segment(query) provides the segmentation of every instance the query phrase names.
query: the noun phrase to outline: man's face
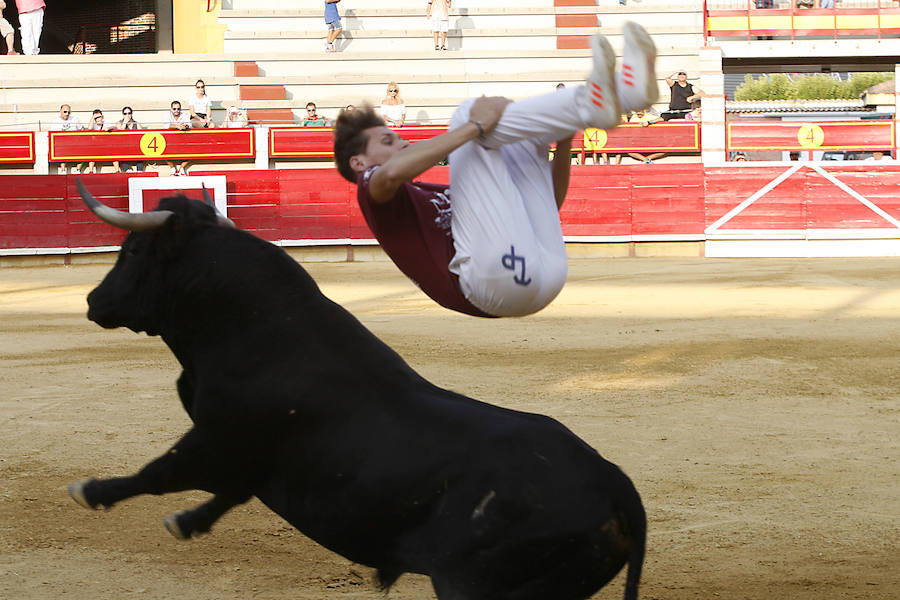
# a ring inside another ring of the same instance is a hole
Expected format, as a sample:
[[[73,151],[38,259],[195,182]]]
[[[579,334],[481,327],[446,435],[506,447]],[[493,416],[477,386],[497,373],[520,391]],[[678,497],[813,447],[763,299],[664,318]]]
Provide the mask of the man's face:
[[[677,78],[680,83],[686,83],[687,77],[685,73],[679,73]]]
[[[99,114],[95,114],[93,117],[95,123],[99,124],[103,124],[104,122],[104,118],[102,114],[103,113]]]
[[[63,105],[60,110],[60,117],[64,120],[68,120],[70,116],[71,111],[70,106],[66,105]]]
[[[312,119],[317,119],[316,108],[315,106],[307,106],[306,111],[307,109],[307,118]]]
[[[171,108],[173,114],[177,117],[179,116],[181,112],[181,108],[180,104],[173,104]]]
[[[365,152],[351,158],[351,167],[357,172],[362,172],[373,165],[382,165],[398,152],[410,146],[410,142],[401,139],[396,132],[384,126],[376,126],[364,130],[363,134],[369,137]]]

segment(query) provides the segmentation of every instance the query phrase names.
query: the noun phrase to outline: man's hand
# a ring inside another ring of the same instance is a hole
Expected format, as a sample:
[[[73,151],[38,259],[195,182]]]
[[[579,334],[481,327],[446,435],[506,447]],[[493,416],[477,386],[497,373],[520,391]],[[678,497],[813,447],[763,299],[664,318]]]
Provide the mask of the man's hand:
[[[484,133],[487,134],[495,128],[508,104],[513,101],[504,97],[491,97],[481,96],[474,101],[470,110],[470,120],[477,121],[481,124]]]

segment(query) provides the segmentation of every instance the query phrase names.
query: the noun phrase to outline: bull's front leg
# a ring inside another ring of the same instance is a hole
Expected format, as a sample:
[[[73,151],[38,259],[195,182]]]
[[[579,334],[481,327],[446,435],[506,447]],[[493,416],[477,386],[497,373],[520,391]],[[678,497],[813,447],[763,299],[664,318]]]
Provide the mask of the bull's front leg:
[[[81,505],[88,508],[110,507],[123,500],[142,494],[162,495],[168,493],[196,489],[225,494],[233,498],[248,497],[253,493],[245,489],[239,489],[239,482],[228,476],[227,458],[218,453],[208,442],[203,434],[194,428],[182,437],[168,452],[149,463],[135,475],[100,480],[90,479],[77,482],[69,485],[69,492],[73,499]]]

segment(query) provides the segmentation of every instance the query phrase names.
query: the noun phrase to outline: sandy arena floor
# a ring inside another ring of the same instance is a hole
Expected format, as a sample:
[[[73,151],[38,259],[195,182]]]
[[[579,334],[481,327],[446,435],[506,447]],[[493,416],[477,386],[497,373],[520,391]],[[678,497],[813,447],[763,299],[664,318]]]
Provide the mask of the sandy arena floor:
[[[641,597],[648,599],[897,599],[900,593],[900,264],[896,259],[789,260],[643,259],[573,260],[567,288],[547,310],[530,318],[489,321],[457,315],[431,304],[388,263],[307,265],[328,296],[340,302],[433,382],[480,399],[513,408],[545,413],[561,420],[629,474],[644,498],[650,528]],[[201,492],[129,500],[108,511],[88,512],[67,498],[66,484],[84,477],[129,474],[166,449],[189,425],[175,394],[176,363],[162,341],[122,330],[107,331],[87,321],[85,296],[109,266],[0,268],[0,599],[127,599],[379,599],[368,570],[320,548],[254,500],[226,515],[208,536],[181,543],[164,531],[161,518],[207,497]],[[388,594],[392,600],[433,599],[428,579],[407,575]],[[621,598],[622,575],[595,597]]]

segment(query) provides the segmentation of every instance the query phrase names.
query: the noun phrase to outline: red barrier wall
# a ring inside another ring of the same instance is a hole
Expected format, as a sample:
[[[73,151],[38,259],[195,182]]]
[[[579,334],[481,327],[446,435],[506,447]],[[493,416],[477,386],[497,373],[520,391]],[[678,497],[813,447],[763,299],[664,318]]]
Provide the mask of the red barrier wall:
[[[900,237],[900,165],[797,163],[770,163],[704,168],[702,164],[602,166],[573,166],[569,193],[561,213],[564,234],[571,240],[605,241],[702,240],[735,232],[751,232],[784,234],[815,230],[845,230],[851,236],[855,230],[883,230],[890,237]],[[287,244],[346,243],[372,239],[355,200],[355,186],[343,180],[333,169],[293,169],[287,170],[193,171],[193,175],[226,175],[228,213],[238,226],[269,240]],[[120,243],[123,233],[96,220],[84,208],[77,193],[74,176],[58,175],[38,176],[0,175],[0,252],[8,254],[114,246]],[[116,209],[127,210],[127,180],[135,174],[83,175],[92,194]],[[422,180],[447,183],[449,168],[435,167],[424,174]]]

